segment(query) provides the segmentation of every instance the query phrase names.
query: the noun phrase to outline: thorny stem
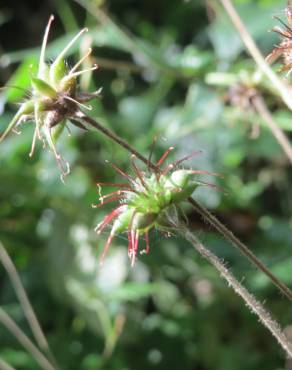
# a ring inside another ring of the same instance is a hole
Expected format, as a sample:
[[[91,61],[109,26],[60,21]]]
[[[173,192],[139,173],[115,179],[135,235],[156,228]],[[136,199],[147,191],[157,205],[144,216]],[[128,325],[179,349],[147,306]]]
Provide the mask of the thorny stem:
[[[227,268],[223,262],[200,242],[200,240],[191,232],[190,232],[186,226],[180,224],[178,227],[182,236],[190,242],[203,258],[204,258],[210,263],[219,271],[221,275],[238,295],[242,298],[253,313],[257,315],[260,321],[271,333],[277,340],[280,345],[290,358],[292,358],[292,343],[287,339],[278,322],[273,319],[271,315],[259,301],[241,284]]]
[[[48,343],[39,323],[25,290],[22,284],[21,280],[13,263],[11,259],[5,249],[2,243],[0,241],[0,259],[10,279],[25,315],[37,343],[40,348],[51,358],[52,362],[55,362]]]
[[[287,87],[270,67],[258,48],[245,26],[233,5],[231,0],[219,0],[225,9],[238,32],[241,38],[247,49],[257,64],[259,68],[269,79],[273,85],[279,92],[283,100],[287,104],[288,108],[292,110],[292,95]]]
[[[35,359],[41,367],[45,370],[56,370],[55,368],[42,353],[32,342],[24,333],[7,313],[0,307],[0,322],[6,327],[8,331],[12,333],[19,342]]]
[[[189,196],[188,201],[197,212],[227,240],[230,241],[233,246],[240,250],[242,254],[246,256],[250,261],[252,263],[271,279],[275,286],[290,300],[292,300],[292,293],[290,289],[284,284],[261,262],[244,243],[243,243],[225,226],[213,215],[205,208],[198,203],[197,201],[190,197]],[[100,131],[105,135],[133,154],[138,158],[145,164],[150,168],[156,172],[160,172],[160,169],[141,154],[125,141],[110,130],[106,128],[95,120],[88,116],[84,115],[79,117],[80,118]]]
[[[267,107],[267,106],[265,102],[261,96],[255,96],[252,101],[254,107],[264,120],[274,136],[286,154],[292,164],[292,148],[288,138],[286,136],[283,131],[279,128],[274,120],[272,115]]]
[[[3,370],[17,370],[9,364],[7,362],[0,358],[0,369]]]

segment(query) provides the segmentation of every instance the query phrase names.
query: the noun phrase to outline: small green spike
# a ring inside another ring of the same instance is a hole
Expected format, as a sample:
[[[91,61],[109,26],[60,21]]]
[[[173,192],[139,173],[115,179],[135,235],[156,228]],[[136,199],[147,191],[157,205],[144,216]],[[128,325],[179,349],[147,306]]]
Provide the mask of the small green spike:
[[[61,71],[62,72],[65,65],[64,58],[64,57],[67,52],[71,47],[83,33],[88,31],[88,29],[84,28],[75,36],[61,52],[50,67],[49,76],[51,83],[55,86],[57,86],[60,81],[60,75],[62,79],[63,76],[64,78],[64,73],[62,77],[61,75]]]
[[[0,137],[0,142],[2,142],[6,137],[13,129],[21,119],[24,116],[33,113],[34,107],[34,102],[31,100],[30,100],[25,103],[23,103],[11,121],[6,129],[2,134]]]
[[[45,62],[45,52],[47,44],[48,38],[49,33],[52,21],[54,20],[54,16],[52,15],[51,15],[48,22],[45,32],[41,49],[40,57],[39,62],[38,77],[44,79],[46,78],[48,70],[48,67],[46,63]]]

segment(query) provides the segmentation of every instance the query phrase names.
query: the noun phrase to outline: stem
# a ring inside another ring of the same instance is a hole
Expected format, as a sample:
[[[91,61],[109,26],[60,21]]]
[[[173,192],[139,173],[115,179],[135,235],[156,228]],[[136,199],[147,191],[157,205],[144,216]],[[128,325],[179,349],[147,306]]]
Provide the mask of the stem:
[[[292,357],[292,343],[289,341],[278,323],[258,300],[239,282],[227,268],[223,262],[200,242],[198,238],[183,225],[178,225],[179,233],[192,244],[199,254],[215,267],[220,273],[222,277],[226,280],[228,284],[234,291],[234,292],[240,296],[255,315],[257,315],[260,321],[271,333],[275,337],[282,348],[291,359]]]
[[[257,111],[265,121],[268,127],[271,131],[273,135],[276,139],[289,159],[292,164],[292,148],[288,138],[287,138],[285,134],[278,126],[274,120],[272,115],[267,106],[265,102],[261,96],[255,96],[252,101],[254,106]]]
[[[292,95],[287,87],[270,67],[258,48],[241,19],[233,5],[231,0],[219,0],[225,9],[238,32],[241,38],[247,49],[257,64],[259,68],[269,79],[273,85],[279,92],[283,100],[287,104],[288,108],[292,110]]]
[[[235,247],[240,250],[242,254],[246,256],[250,261],[253,264],[269,277],[276,287],[290,300],[292,300],[292,291],[275,276],[250,250],[247,246],[243,243],[225,226],[213,215],[208,210],[202,206],[195,200],[189,196],[188,201],[197,212],[227,240]],[[92,118],[82,113],[78,118],[91,125],[134,155],[150,168],[156,172],[160,172],[160,169],[141,154],[125,141],[110,130],[106,128]]]
[[[7,362],[0,358],[0,369],[3,370],[17,370],[9,364]]]
[[[19,342],[27,351],[31,353],[31,354],[42,368],[45,370],[56,370],[55,368],[39,350],[32,342],[24,333],[7,313],[0,307],[0,321],[6,328],[10,333],[12,333]]]
[[[36,316],[33,309],[32,305],[31,305],[25,290],[20,279],[16,269],[13,263],[5,249],[2,243],[0,241],[0,259],[9,277],[20,303],[33,334],[37,343],[40,348],[49,354],[51,354],[49,346],[47,341]]]
[[[149,163],[148,159],[141,154],[129,144],[127,142],[110,130],[102,125],[98,122],[92,118],[84,114],[82,114],[79,118],[94,127],[112,140],[124,148],[129,152],[133,154],[140,160],[145,164],[150,166],[151,169],[157,172],[159,172],[159,168],[152,163],[151,162]]]
[[[196,202],[192,197],[188,198],[189,203],[193,206],[196,211],[203,216],[203,218],[207,220],[225,239],[231,241],[232,245],[239,249],[241,253],[247,257],[250,261],[253,264],[269,277],[274,284],[289,300],[292,300],[292,293],[290,289],[284,284],[263,264],[243,242],[242,242],[224,225],[210,212],[205,208],[200,205],[197,201]]]

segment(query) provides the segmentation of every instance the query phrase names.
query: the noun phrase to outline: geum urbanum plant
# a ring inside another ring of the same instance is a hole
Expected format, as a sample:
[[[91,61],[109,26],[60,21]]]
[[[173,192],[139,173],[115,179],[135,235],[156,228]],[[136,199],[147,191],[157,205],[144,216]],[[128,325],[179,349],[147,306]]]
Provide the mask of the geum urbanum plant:
[[[200,152],[196,152],[162,168],[161,167],[170,153],[175,148],[171,147],[161,156],[156,165],[160,172],[153,171],[149,166],[146,172],[141,170],[136,164],[134,155],[131,156],[132,165],[134,172],[134,177],[123,171],[111,162],[112,167],[121,175],[128,180],[128,183],[121,183],[117,184],[109,183],[98,183],[99,191],[101,193],[101,186],[104,185],[120,187],[120,189],[103,196],[100,194],[99,199],[100,203],[92,207],[97,208],[114,201],[118,201],[119,205],[111,211],[95,229],[98,234],[102,232],[108,224],[114,221],[101,258],[102,263],[116,233],[128,232],[128,255],[133,266],[137,257],[139,238],[141,235],[145,235],[146,248],[141,251],[141,253],[149,253],[149,231],[153,228],[163,231],[169,232],[177,227],[177,223],[172,220],[185,216],[181,207],[181,203],[187,200],[198,187],[202,185],[213,187],[218,187],[216,185],[207,183],[199,180],[196,176],[204,174],[205,175],[219,176],[217,174],[202,170],[182,169],[178,168],[181,163],[189,159]]]
[[[35,148],[36,140],[39,139],[52,150],[61,171],[61,179],[71,171],[68,162],[63,159],[56,148],[56,142],[68,122],[85,130],[86,128],[78,119],[84,116],[82,109],[90,110],[91,106],[85,104],[94,98],[100,96],[100,90],[92,93],[83,92],[79,92],[77,86],[77,77],[81,74],[98,69],[97,65],[85,70],[78,70],[84,61],[91,53],[91,49],[71,68],[68,67],[64,58],[67,52],[83,33],[89,30],[86,28],[82,29],[68,44],[59,54],[51,64],[47,64],[45,60],[45,53],[49,32],[54,16],[50,16],[48,24],[45,31],[41,49],[37,73],[35,75],[30,70],[31,88],[30,98],[20,104],[20,107],[5,131],[0,137],[0,142],[12,131],[16,131],[17,127],[24,122],[31,121],[35,121],[35,127],[30,154],[32,156]]]

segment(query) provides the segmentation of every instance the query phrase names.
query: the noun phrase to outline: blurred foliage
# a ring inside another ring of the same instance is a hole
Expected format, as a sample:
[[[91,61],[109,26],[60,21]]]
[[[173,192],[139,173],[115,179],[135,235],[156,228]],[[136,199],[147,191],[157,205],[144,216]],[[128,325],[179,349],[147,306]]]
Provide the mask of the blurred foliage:
[[[63,186],[52,154],[39,147],[33,158],[28,157],[34,126],[26,122],[20,135],[11,135],[0,147],[0,237],[15,263],[61,369],[82,370],[108,369],[113,370],[156,369],[277,370],[285,368],[285,360],[275,341],[220,278],[214,269],[198,257],[185,241],[154,233],[151,237],[151,254],[141,257],[132,270],[126,255],[126,238],[122,236],[115,239],[103,268],[99,267],[98,256],[107,236],[97,237],[92,229],[110,209],[105,207],[97,211],[91,208],[97,197],[96,181],[122,181],[104,161],[109,160],[129,171],[129,154],[97,132],[74,130],[69,138],[65,132],[59,144],[64,155],[71,163],[72,172]],[[195,150],[202,150],[203,154],[194,157],[188,165],[198,168],[223,173],[224,179],[220,182],[228,194],[204,188],[194,194],[197,200],[209,207],[288,285],[292,286],[291,227],[291,172],[283,152],[262,121],[254,112],[243,111],[227,102],[230,86],[257,73],[237,34],[217,2],[198,0],[139,0],[83,0],[83,6],[70,0],[34,1],[4,0],[0,7],[1,42],[0,47],[1,83],[29,88],[29,65],[36,63],[43,32],[50,13],[56,14],[48,49],[48,58],[53,58],[80,27],[89,26],[90,32],[72,50],[69,60],[70,65],[91,45],[94,50],[93,55],[100,68],[98,72],[82,78],[80,84],[83,90],[95,90],[103,86],[103,98],[95,102],[92,114],[147,156],[155,135],[160,136],[154,153],[157,158],[170,144],[176,147],[173,157],[178,159]],[[196,215],[186,208],[192,226],[210,248],[227,261],[235,274],[244,279],[251,291],[264,300],[284,325],[291,324],[292,315],[287,302],[265,278]],[[236,5],[248,28],[265,54],[270,53],[278,37],[268,32],[274,25],[273,15],[283,15],[285,1],[263,0],[237,0]],[[13,337],[0,327],[0,356],[18,369],[38,369],[37,364],[19,345]],[[264,96],[277,122],[288,134],[292,131],[291,117],[274,90],[260,75],[256,85]],[[26,332],[30,333],[4,269],[0,269],[1,281],[0,302]],[[16,109],[15,102],[24,97],[23,92],[8,87],[0,95],[1,131],[5,128]],[[249,137],[255,123],[260,124],[260,134],[255,140]]]

